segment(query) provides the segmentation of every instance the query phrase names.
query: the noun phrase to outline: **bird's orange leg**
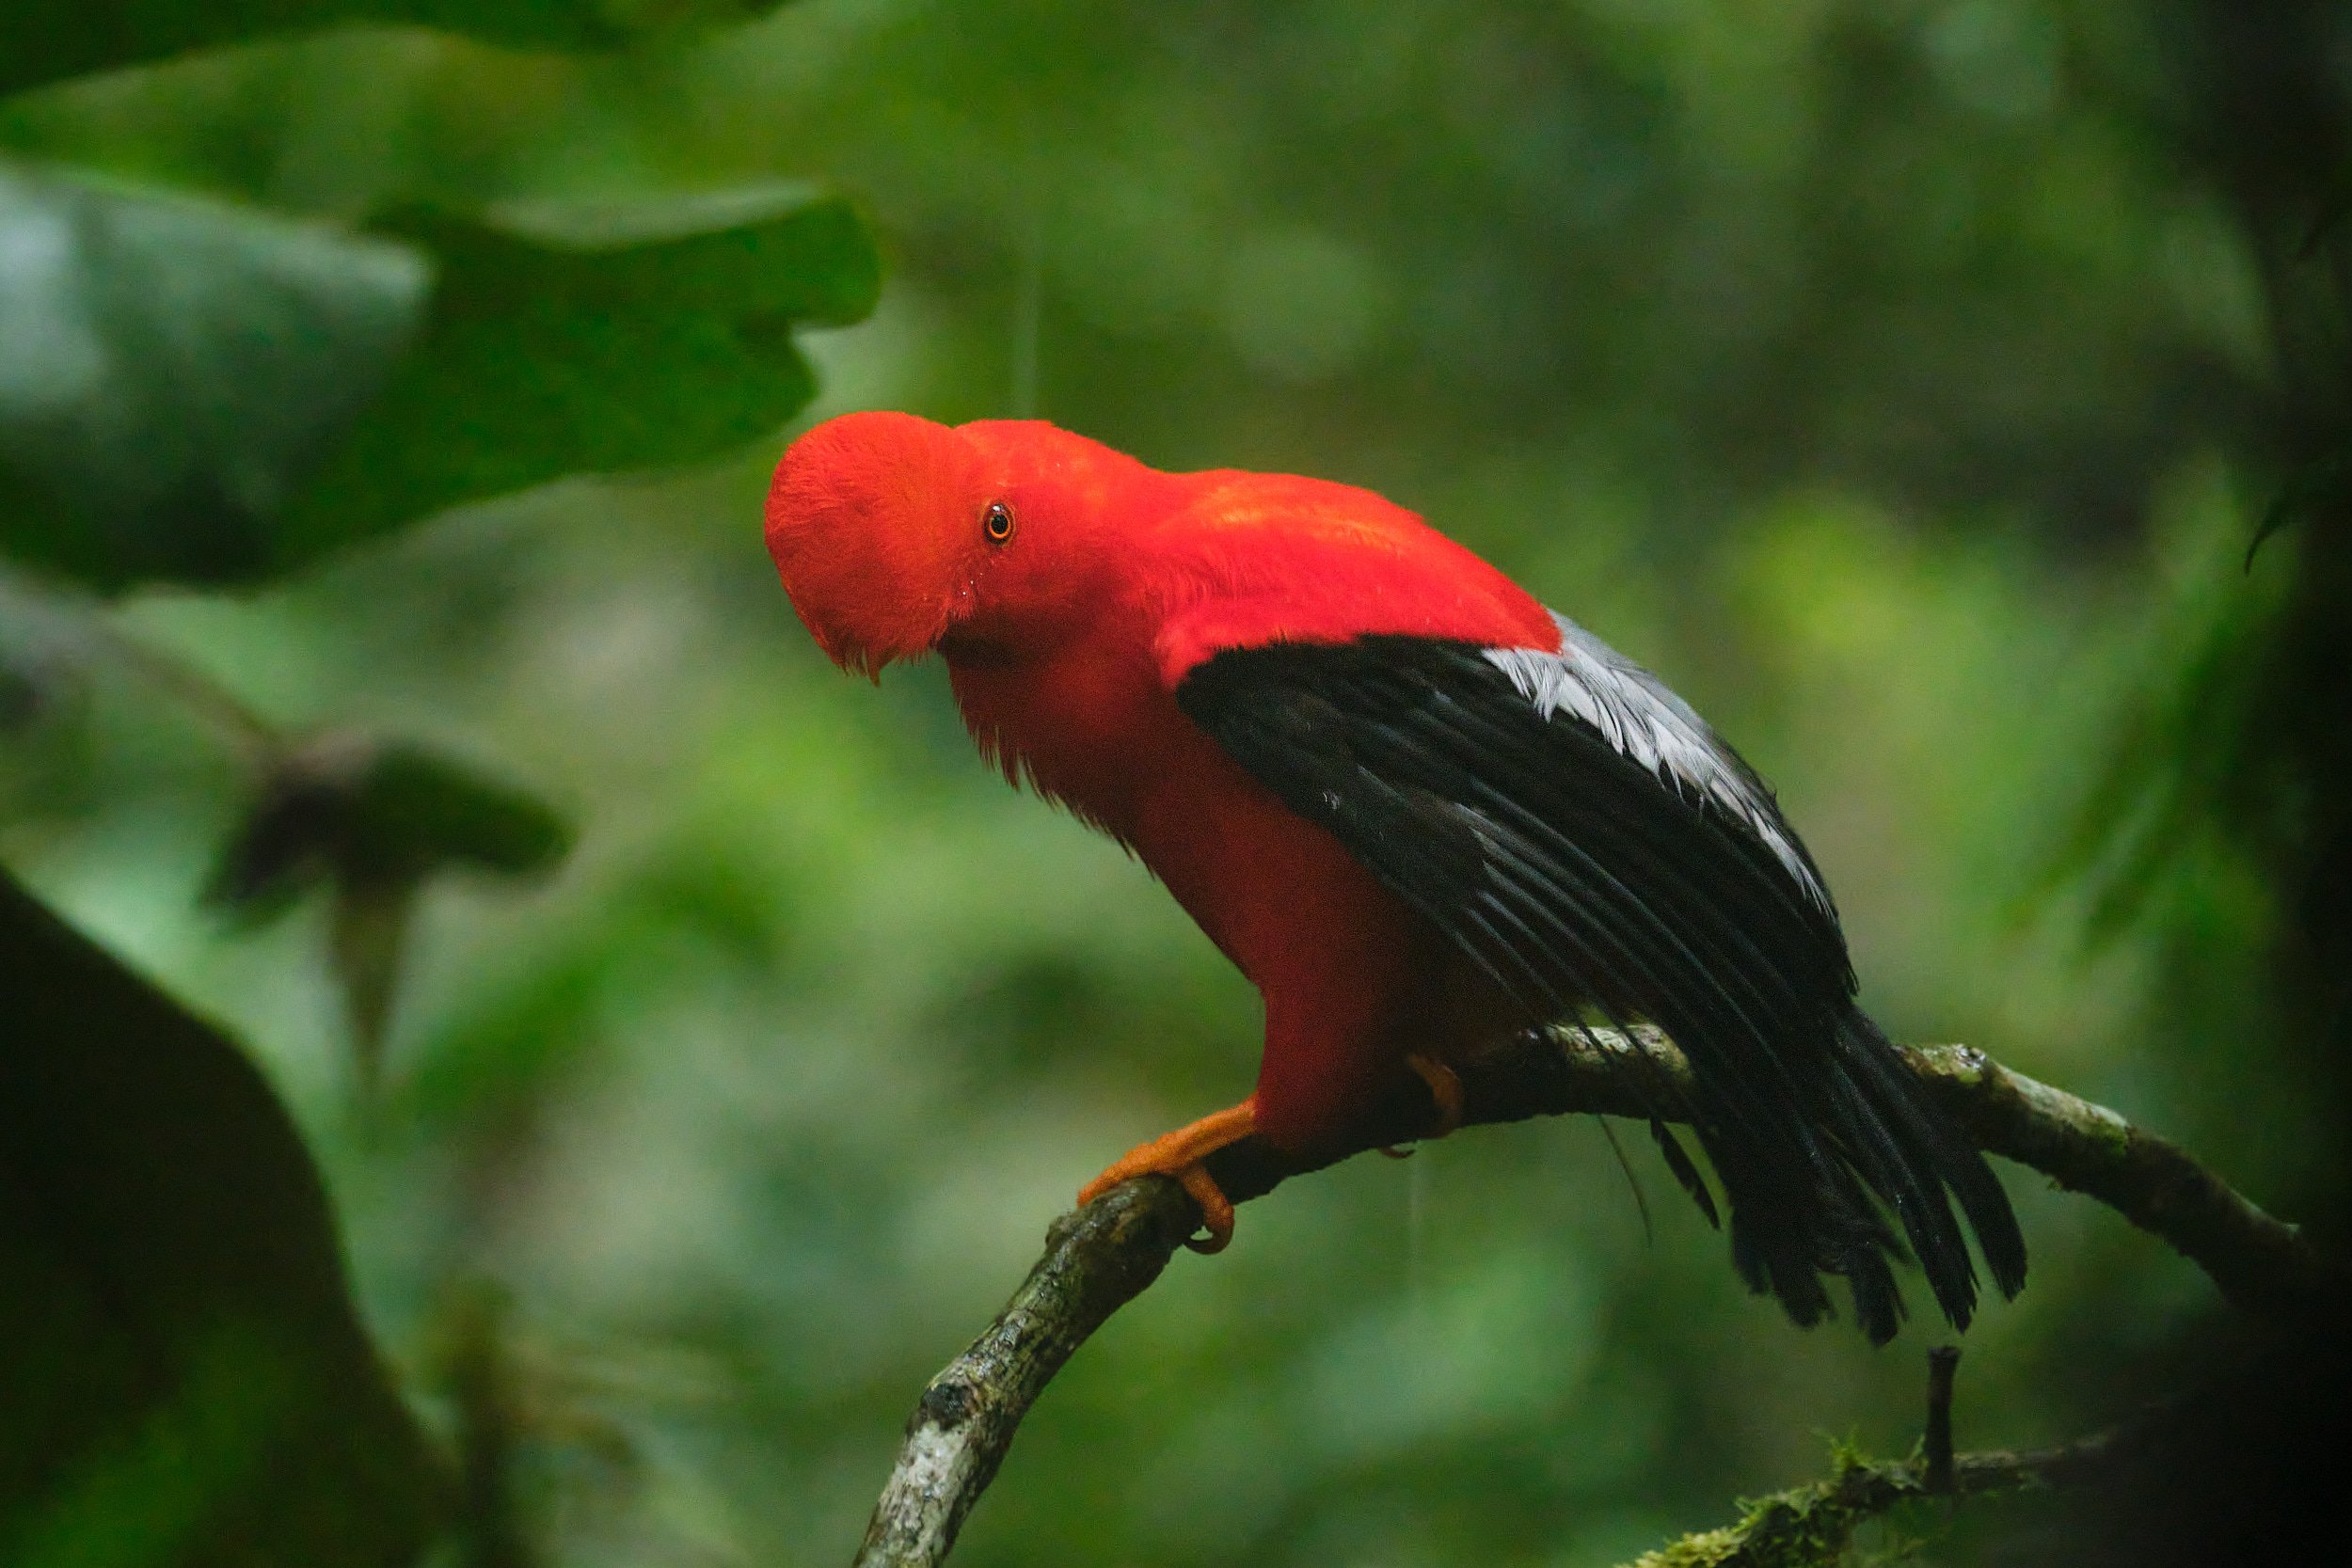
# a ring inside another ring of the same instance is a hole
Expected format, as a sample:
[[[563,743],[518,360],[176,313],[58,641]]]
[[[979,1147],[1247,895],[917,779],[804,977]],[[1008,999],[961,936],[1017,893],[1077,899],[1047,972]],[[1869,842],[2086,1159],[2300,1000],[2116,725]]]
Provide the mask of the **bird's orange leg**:
[[[1406,1064],[1428,1087],[1439,1113],[1438,1127],[1420,1141],[1433,1141],[1449,1135],[1460,1126],[1463,1115],[1464,1096],[1458,1076],[1451,1068],[1433,1056],[1417,1053],[1407,1056]],[[1409,1158],[1414,1149],[1391,1145],[1378,1147],[1376,1151],[1389,1158],[1398,1160]]]
[[[1202,1211],[1206,1240],[1187,1240],[1185,1245],[1204,1254],[1220,1251],[1231,1242],[1235,1210],[1200,1163],[1209,1154],[1255,1132],[1255,1096],[1133,1148],[1081,1189],[1077,1200],[1082,1207],[1120,1182],[1148,1174],[1166,1174],[1180,1181]]]
[[[1436,1130],[1424,1136],[1431,1140],[1447,1137],[1460,1127],[1464,1112],[1464,1093],[1458,1075],[1446,1064],[1431,1055],[1416,1053],[1406,1057],[1406,1065],[1422,1079],[1438,1107],[1439,1117]]]

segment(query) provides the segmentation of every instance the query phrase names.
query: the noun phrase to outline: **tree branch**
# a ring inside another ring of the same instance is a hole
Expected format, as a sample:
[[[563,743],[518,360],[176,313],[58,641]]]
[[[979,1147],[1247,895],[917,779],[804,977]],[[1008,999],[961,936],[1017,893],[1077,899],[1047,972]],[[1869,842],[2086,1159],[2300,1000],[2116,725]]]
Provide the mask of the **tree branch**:
[[[1076,1348],[1119,1307],[1151,1285],[1200,1216],[1176,1181],[1152,1177],[1125,1184],[1053,1225],[1044,1256],[991,1327],[925,1388],[855,1563],[858,1568],[913,1568],[943,1562],[971,1508],[994,1475],[1024,1415]],[[2352,1272],[2241,1196],[2170,1142],[2132,1126],[2116,1113],[2005,1069],[1971,1047],[1903,1048],[1904,1059],[1942,1106],[1988,1151],[2016,1161],[2104,1202],[2199,1265],[2233,1306],[2280,1325],[2340,1324]],[[1691,1070],[1678,1050],[1658,1031],[1595,1029],[1520,1035],[1455,1065],[1465,1092],[1464,1125],[1502,1123],[1576,1112],[1648,1118],[1645,1085],[1686,1091]],[[1411,1141],[1434,1122],[1436,1111],[1420,1082],[1401,1075],[1397,1087],[1374,1110],[1357,1146],[1327,1157],[1296,1161],[1254,1136],[1217,1151],[1205,1163],[1234,1203],[1263,1196],[1286,1180],[1381,1146]],[[2068,1480],[2113,1447],[2110,1435],[2039,1454],[1966,1454],[1952,1457],[1952,1493],[1969,1495]],[[1926,1490],[1925,1460],[1893,1465],[1845,1464],[1829,1481],[1782,1496],[1855,1521]],[[1778,1560],[1723,1555],[1679,1560],[1693,1562]]]
[[[2133,1125],[2112,1111],[2004,1068],[1973,1047],[1903,1047],[1909,1065],[1931,1085],[1939,1102],[1984,1149],[2037,1169],[2069,1189],[2094,1197],[2200,1266],[2232,1306],[2279,1327],[2342,1329],[2352,1276],[2344,1260],[2312,1245],[2297,1227],[2271,1216],[2168,1139]]]
[[[1828,1568],[1841,1561],[1857,1527],[1908,1502],[1934,1497],[1971,1497],[2074,1484],[2108,1469],[2132,1449],[2135,1433],[2115,1430],[2053,1449],[2021,1452],[1992,1450],[1953,1456],[1951,1484],[1945,1489],[1931,1483],[1922,1458],[1874,1462],[1846,1451],[1836,1454],[1830,1477],[1742,1504],[1742,1517],[1733,1525],[1688,1535],[1636,1559],[1628,1568]]]
[[[1904,1461],[1873,1462],[1845,1447],[1834,1448],[1830,1477],[1741,1503],[1742,1517],[1734,1525],[1687,1535],[1636,1559],[1628,1568],[1833,1568],[1843,1560],[1857,1528],[1902,1504],[1928,1497],[1952,1498],[2080,1483],[2117,1469],[2149,1445],[2169,1411],[2147,1412],[2132,1422],[2057,1448],[2021,1452],[1993,1450],[1955,1455],[1950,1447],[1951,1386],[1961,1352],[1946,1345],[1930,1351],[1927,1422],[1919,1450]]]

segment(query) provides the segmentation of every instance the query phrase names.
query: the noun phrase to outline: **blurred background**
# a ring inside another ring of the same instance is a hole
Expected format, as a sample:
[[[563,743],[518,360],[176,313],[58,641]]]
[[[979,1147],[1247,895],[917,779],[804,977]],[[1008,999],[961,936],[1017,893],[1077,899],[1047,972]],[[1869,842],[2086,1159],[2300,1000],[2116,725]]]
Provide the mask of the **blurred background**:
[[[2344,201],[2352,30],[2339,7],[2057,0],[1209,5],[814,0],[673,29],[660,6],[487,6],[475,36],[388,24],[249,40],[123,5],[162,44],[14,75],[0,106],[0,468],[40,491],[0,546],[0,859],[39,898],[242,1042],[324,1170],[362,1320],[426,1426],[471,1456],[450,1562],[714,1565],[841,1560],[857,1541],[916,1390],[1003,1302],[1078,1183],[1132,1143],[1242,1094],[1258,1053],[1256,998],[1141,869],[976,759],[935,666],[844,680],[796,625],[758,534],[765,476],[793,431],[849,408],[1048,418],[1167,467],[1259,467],[1359,483],[1413,507],[1675,684],[1772,779],[1838,894],[1869,1006],[1899,1039],[1965,1041],[2183,1141],[2265,1207],[2340,1237],[2344,1210],[2347,642]],[[961,1563],[1611,1564],[1823,1469],[1831,1437],[1899,1455],[1916,1436],[1931,1323],[1874,1352],[1845,1323],[1804,1334],[1739,1286],[1724,1247],[1633,1138],[1650,1226],[1597,1127],[1587,1120],[1471,1132],[1399,1163],[1360,1159],[1252,1205],[1228,1255],[1180,1260],[1079,1355],[1036,1410],[959,1548]],[[186,200],[351,256],[286,265],[373,269],[389,327],[328,341],[313,380],[189,356],[171,270],[206,243],[168,235],[91,310],[128,312],[110,374],[198,392],[80,451],[40,400],[60,383],[40,212]],[[2034,1253],[2029,1290],[1969,1334],[1957,1409],[1963,1447],[2048,1443],[2098,1427],[2234,1341],[2202,1276],[2109,1212],[2004,1166]],[[631,292],[577,296],[596,330],[702,265],[683,233],[767,234],[815,214],[839,230],[784,245],[717,338],[612,348],[580,448],[532,314],[578,254],[646,258]],[[486,845],[378,854],[328,829],[396,752],[480,809]],[[1928,1560],[2080,1560],[2079,1519],[2028,1501],[1904,1519]],[[402,302],[469,277],[479,341],[448,378],[418,380],[385,343],[446,341]],[[193,473],[274,419],[294,421],[255,479],[118,497],[176,463]],[[436,470],[542,396],[563,411],[533,462]],[[436,24],[446,6],[330,8]]]

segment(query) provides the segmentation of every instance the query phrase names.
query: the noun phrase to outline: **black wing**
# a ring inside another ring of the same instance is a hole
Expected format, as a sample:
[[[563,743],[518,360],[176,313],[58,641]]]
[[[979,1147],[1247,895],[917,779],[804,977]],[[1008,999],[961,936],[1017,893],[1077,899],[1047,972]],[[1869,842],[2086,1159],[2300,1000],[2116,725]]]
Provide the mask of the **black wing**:
[[[1829,1310],[1823,1273],[1848,1277],[1865,1332],[1883,1340],[1902,1315],[1888,1262],[1903,1249],[1881,1217],[1882,1204],[1897,1215],[1947,1316],[1964,1326],[1976,1301],[1975,1271],[1945,1190],[1958,1195],[1998,1286],[2012,1294],[2024,1279],[2024,1245],[2005,1196],[1975,1148],[1923,1099],[1917,1082],[1853,1001],[1854,982],[1832,902],[1810,858],[1754,771],[1662,683],[1558,616],[1565,642],[1558,655],[1385,635],[1341,644],[1276,643],[1218,653],[1184,676],[1176,696],[1187,715],[1297,813],[1325,828],[1540,1022],[1569,1020],[1585,1008],[1658,1022],[1686,1053],[1695,1087],[1688,1104],[1666,1104],[1661,1085],[1645,1085],[1659,1111],[1689,1117],[1731,1200],[1734,1259],[1753,1289],[1772,1291],[1802,1324]]]

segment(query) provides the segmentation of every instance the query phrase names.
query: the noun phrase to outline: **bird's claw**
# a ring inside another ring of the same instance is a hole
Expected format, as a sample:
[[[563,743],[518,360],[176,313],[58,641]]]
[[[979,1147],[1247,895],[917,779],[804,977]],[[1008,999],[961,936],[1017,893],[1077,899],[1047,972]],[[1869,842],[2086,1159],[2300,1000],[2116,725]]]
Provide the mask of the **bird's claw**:
[[[1198,1253],[1212,1254],[1224,1250],[1231,1243],[1235,1222],[1235,1208],[1202,1164],[1195,1162],[1172,1168],[1147,1164],[1132,1155],[1110,1167],[1079,1191],[1078,1206],[1084,1207],[1120,1183],[1147,1175],[1166,1175],[1179,1182],[1202,1212],[1201,1225],[1207,1235],[1187,1237],[1183,1244]]]
[[[1202,1164],[1193,1164],[1172,1173],[1200,1208],[1205,1236],[1188,1236],[1183,1243],[1191,1250],[1207,1256],[1220,1252],[1231,1243],[1235,1219],[1235,1208]]]
[[[1254,1101],[1247,1101],[1131,1150],[1079,1191],[1078,1201],[1082,1208],[1120,1183],[1148,1174],[1167,1175],[1178,1181],[1200,1209],[1205,1238],[1188,1238],[1184,1244],[1197,1252],[1216,1253],[1229,1245],[1234,1227],[1234,1207],[1201,1163],[1207,1155],[1255,1132]]]
[[[1406,1065],[1425,1083],[1438,1112],[1438,1125],[1425,1137],[1432,1140],[1448,1136],[1461,1126],[1464,1113],[1465,1096],[1459,1077],[1451,1067],[1432,1056],[1416,1053],[1406,1057]]]

